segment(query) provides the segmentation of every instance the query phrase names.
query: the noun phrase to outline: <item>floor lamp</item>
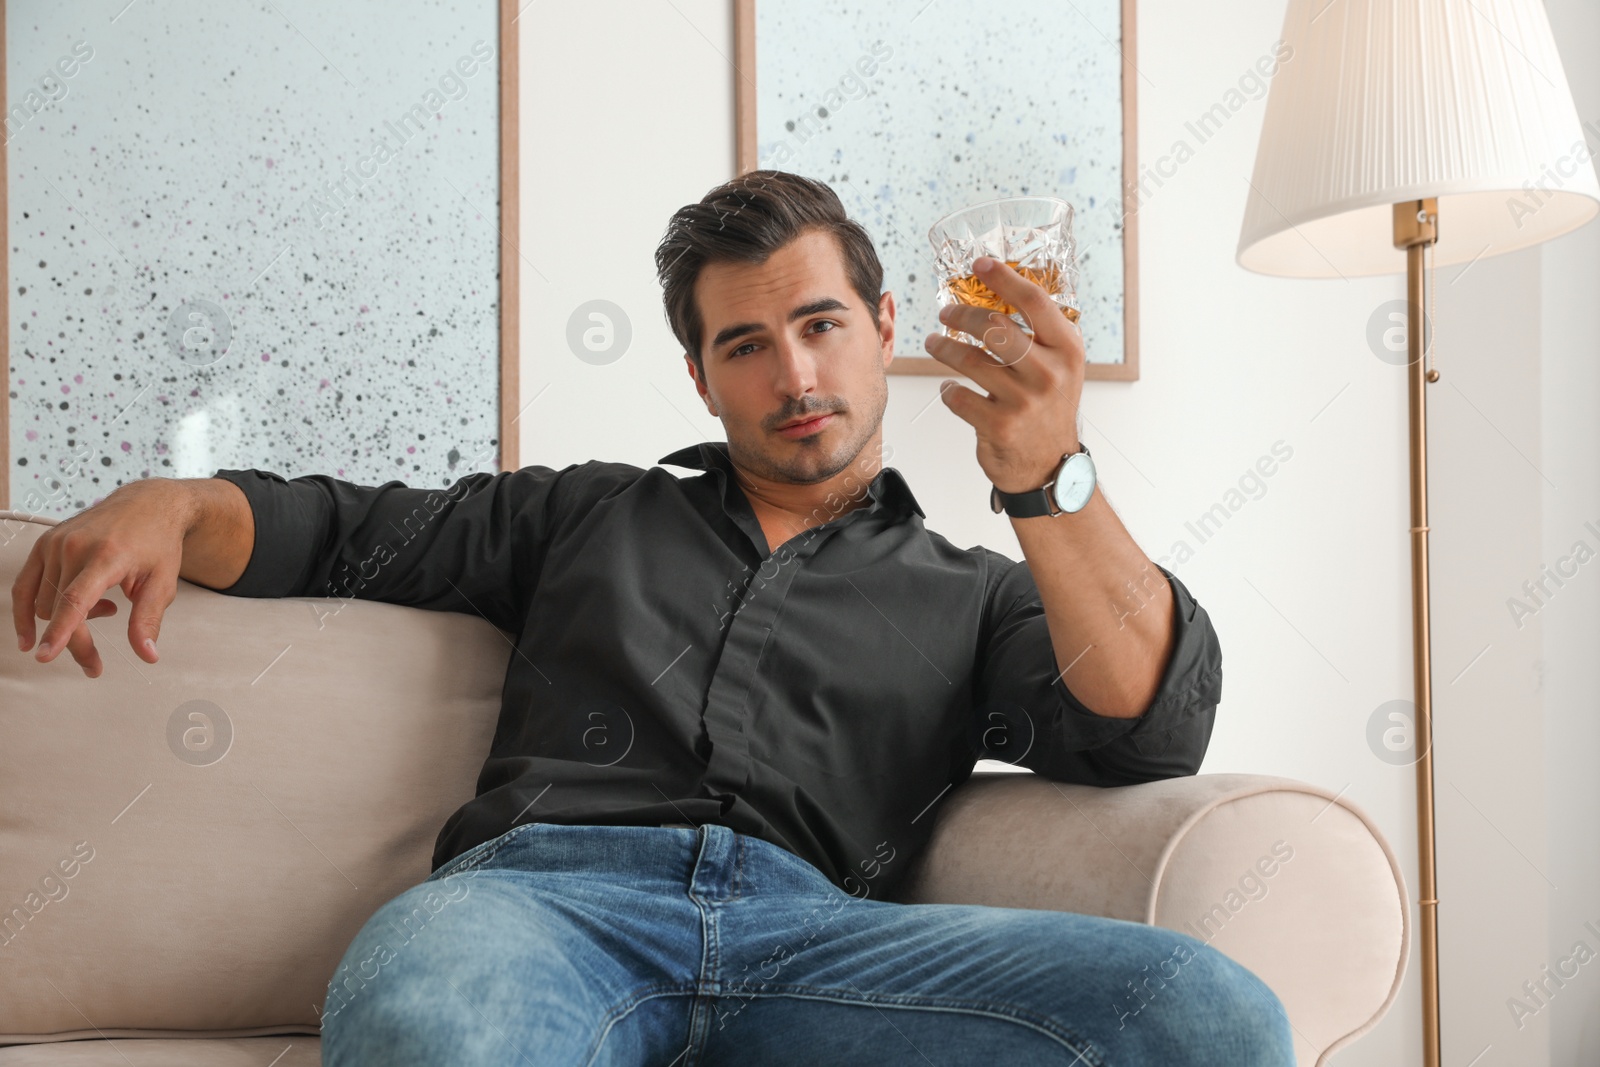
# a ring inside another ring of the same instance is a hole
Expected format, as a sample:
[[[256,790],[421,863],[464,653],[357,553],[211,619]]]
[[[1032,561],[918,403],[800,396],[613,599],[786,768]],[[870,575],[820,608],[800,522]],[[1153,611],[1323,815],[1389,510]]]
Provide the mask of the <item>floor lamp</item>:
[[[1237,263],[1249,270],[1272,275],[1333,278],[1406,272],[1411,557],[1419,868],[1419,910],[1425,1067],[1439,1067],[1440,1051],[1430,657],[1425,381],[1438,381],[1438,371],[1424,372],[1425,346],[1431,348],[1433,308],[1424,293],[1424,252],[1430,250],[1434,268],[1521,249],[1573,230],[1600,213],[1600,186],[1541,0],[1289,0],[1282,37],[1288,47],[1271,84],[1237,252]]]

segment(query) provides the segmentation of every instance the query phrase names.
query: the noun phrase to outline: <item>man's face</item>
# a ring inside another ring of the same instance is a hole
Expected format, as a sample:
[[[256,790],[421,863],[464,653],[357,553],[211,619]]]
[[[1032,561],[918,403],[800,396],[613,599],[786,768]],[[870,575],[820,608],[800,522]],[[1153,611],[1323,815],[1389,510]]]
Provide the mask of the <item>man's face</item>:
[[[762,264],[708,263],[696,280],[695,297],[702,316],[704,380],[688,366],[708,410],[723,421],[732,457],[744,468],[771,480],[808,484],[825,480],[848,467],[878,432],[887,401],[886,367],[893,355],[894,305],[889,292],[879,298],[880,326],[875,327],[869,309],[849,284],[838,242],[824,231],[808,231],[777,250]],[[804,427],[799,435],[779,432],[783,423],[829,415],[821,427]]]

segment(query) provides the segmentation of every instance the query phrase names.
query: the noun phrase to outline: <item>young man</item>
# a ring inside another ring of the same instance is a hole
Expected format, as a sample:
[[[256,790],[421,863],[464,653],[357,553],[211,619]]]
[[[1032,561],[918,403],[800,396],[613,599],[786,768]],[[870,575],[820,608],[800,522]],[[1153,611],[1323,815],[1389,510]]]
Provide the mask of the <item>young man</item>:
[[[325,1064],[619,1064],[1046,1063],[1268,1066],[1294,1062],[1283,1005],[1257,977],[1201,941],[1160,928],[1063,912],[894,902],[891,895],[930,835],[941,799],[987,756],[1060,780],[1112,786],[1196,773],[1207,745],[1221,688],[1221,649],[1206,613],[1176,578],[1144,557],[1099,492],[1075,430],[1084,365],[1081,334],[1040,289],[1003,265],[979,264],[986,282],[1029,318],[1033,330],[965,306],[943,316],[990,351],[930,335],[927,351],[986,389],[944,388],[943,403],[975,428],[978,461],[1012,518],[1026,563],[980,547],[959,549],[931,530],[900,472],[883,464],[882,425],[896,311],[871,242],[827,186],[783,171],[752,171],[675,214],[656,254],[668,317],[699,395],[727,435],[662,457],[697,477],[603,461],[467,475],[445,491],[221,469],[213,479],[128,486],[43,536],[12,593],[23,647],[46,617],[44,661],[66,644],[91,676],[100,665],[82,621],[110,584],[130,583],[130,638],[145,659],[178,576],[239,596],[352,596],[478,614],[516,636],[498,729],[473,798],[442,827],[429,879],[385,904],[358,933],[330,983],[322,1020]]]

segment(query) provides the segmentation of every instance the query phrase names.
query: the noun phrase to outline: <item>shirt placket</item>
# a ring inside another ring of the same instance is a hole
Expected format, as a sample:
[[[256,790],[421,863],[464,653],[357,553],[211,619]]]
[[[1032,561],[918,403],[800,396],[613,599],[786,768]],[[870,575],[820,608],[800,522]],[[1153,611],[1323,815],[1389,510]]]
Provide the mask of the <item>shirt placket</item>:
[[[796,577],[806,562],[841,528],[880,507],[876,495],[870,504],[800,533],[771,552],[753,572],[748,570],[737,608],[725,618],[728,633],[709,685],[703,718],[710,752],[702,785],[710,795],[723,801],[725,812],[737,797],[746,796],[751,784],[750,734],[752,729],[751,698],[774,626]],[[766,539],[750,505],[726,468],[713,461],[712,469],[717,471],[724,510],[759,552]]]
[[[703,722],[711,748],[703,783],[712,796],[743,796],[750,787],[751,698],[776,621],[796,577],[809,559],[838,528],[830,523],[800,535],[780,547],[747,576],[739,605],[726,621],[728,632],[707,693]]]

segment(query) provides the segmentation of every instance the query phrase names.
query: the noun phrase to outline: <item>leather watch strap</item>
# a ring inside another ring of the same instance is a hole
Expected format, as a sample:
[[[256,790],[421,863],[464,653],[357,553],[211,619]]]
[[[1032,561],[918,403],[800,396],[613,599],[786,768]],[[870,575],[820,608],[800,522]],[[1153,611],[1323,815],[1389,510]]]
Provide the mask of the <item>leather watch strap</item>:
[[[1042,488],[1018,494],[1005,494],[1000,492],[996,486],[991,489],[991,508],[997,514],[1003,512],[1009,516],[1021,518],[1036,517],[1051,515],[1050,496],[1047,488]]]

